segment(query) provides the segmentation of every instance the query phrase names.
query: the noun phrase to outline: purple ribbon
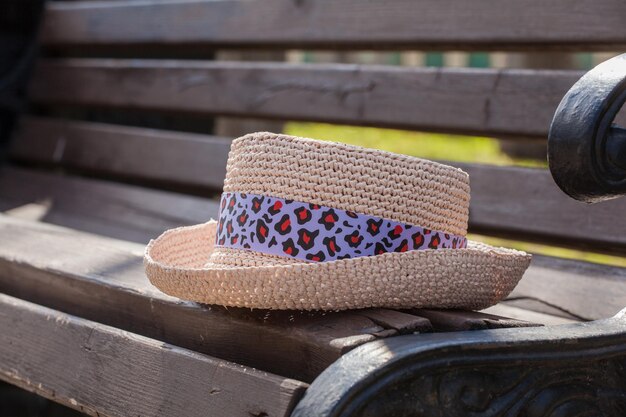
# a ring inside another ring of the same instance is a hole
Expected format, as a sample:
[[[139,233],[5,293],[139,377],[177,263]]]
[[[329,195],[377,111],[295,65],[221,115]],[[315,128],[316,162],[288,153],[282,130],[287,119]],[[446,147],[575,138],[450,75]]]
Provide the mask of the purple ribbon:
[[[388,252],[402,252],[416,250],[449,248],[453,249],[466,247],[467,242],[464,237],[428,229],[391,220],[318,205],[268,196],[238,193],[222,193],[220,212],[216,237],[216,245],[229,248],[251,250],[259,252],[311,261],[327,261],[364,256],[373,256]]]

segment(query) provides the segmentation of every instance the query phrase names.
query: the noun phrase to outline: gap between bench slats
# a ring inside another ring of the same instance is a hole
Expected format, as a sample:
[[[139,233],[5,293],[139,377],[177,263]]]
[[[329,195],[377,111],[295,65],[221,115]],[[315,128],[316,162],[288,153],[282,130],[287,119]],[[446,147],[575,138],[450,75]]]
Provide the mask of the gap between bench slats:
[[[578,71],[541,70],[383,67],[336,64],[311,65],[275,63],[98,59],[71,59],[67,60],[43,60],[38,63],[30,86],[29,97],[32,102],[45,106],[58,105],[87,106],[206,115],[243,116],[274,119],[319,121],[443,132],[519,138],[545,138],[554,112],[563,96],[583,73]]]
[[[626,43],[626,30],[623,24],[626,6],[622,0],[578,0],[574,8],[569,0],[475,0],[468,2],[461,0],[392,0],[381,3],[356,0],[328,0],[306,1],[278,0],[250,1],[206,1],[188,0],[173,2],[146,1],[90,2],[51,2],[48,6],[43,33],[43,43],[48,46],[157,45],[162,48],[186,46],[223,48],[234,47],[261,48],[361,48],[370,49],[383,48],[477,50],[523,49],[620,50]]]
[[[306,389],[307,384],[273,375],[193,352],[121,330],[72,316],[15,298],[0,293],[0,331],[2,338],[0,345],[0,379],[91,415],[106,416],[229,416],[288,416]]]
[[[124,178],[130,177],[165,184],[179,184],[218,191],[222,187],[230,141],[205,135],[187,134],[101,124],[74,122],[29,117],[22,120],[21,127],[13,143],[12,155],[16,160],[57,165],[94,173],[103,173]],[[571,200],[556,187],[547,170],[467,164],[451,162],[469,172],[472,191],[470,218],[470,228],[472,232],[586,249],[598,252],[626,253],[626,220],[622,214],[626,209],[626,201],[614,200],[590,206]],[[206,217],[193,217],[192,221],[199,221],[218,214],[207,209],[201,213]],[[199,207],[206,203],[198,199],[195,204]],[[28,192],[24,189],[11,193]],[[36,182],[31,186],[37,188]]]
[[[196,198],[98,181],[38,174],[16,169],[5,169],[0,178],[0,209],[11,216],[43,221],[72,227],[79,226],[84,230],[97,233],[104,231],[115,237],[115,231],[138,229],[136,233],[145,235],[141,246],[67,230],[46,232],[52,226],[4,218],[3,236],[15,236],[13,245],[3,248],[9,254],[5,267],[14,272],[13,289],[25,284],[29,293],[39,287],[31,281],[58,282],[60,287],[54,293],[64,297],[74,285],[65,285],[60,278],[49,280],[47,274],[78,276],[86,270],[91,272],[85,282],[108,288],[111,282],[132,288],[141,285],[141,291],[131,290],[132,294],[166,300],[152,304],[162,311],[180,311],[163,316],[172,318],[171,325],[179,320],[206,320],[207,315],[223,317],[220,309],[208,312],[186,307],[186,303],[176,304],[147,284],[140,258],[144,243],[167,228],[205,221],[208,216],[204,210],[216,210],[215,206]],[[572,318],[568,314],[532,299],[537,298],[588,319],[595,319],[612,316],[626,305],[626,269],[539,256],[535,256],[531,266],[513,294],[522,299],[506,305]],[[349,326],[336,329],[341,320],[334,321],[327,317],[325,324],[331,327],[296,332],[309,335],[311,342],[308,349],[316,354],[307,357],[314,369],[339,356],[337,349],[326,346],[332,339],[357,335],[361,338],[381,330],[369,322],[355,321]],[[281,350],[277,352],[282,371],[272,371],[284,375],[282,365],[293,372],[301,371],[290,362],[297,362],[307,350],[299,347],[284,356]],[[257,323],[238,322],[236,314],[229,317],[223,326],[241,326],[242,331],[258,332]],[[47,258],[54,265],[65,265],[59,272],[48,268],[43,272],[31,273],[28,264],[44,265]],[[192,349],[220,349],[228,344],[205,345],[195,335],[187,342]],[[214,323],[206,328],[217,339],[229,340],[228,330]],[[31,238],[35,244],[55,247],[56,252],[37,254],[30,253],[24,248],[31,247]],[[89,241],[112,260],[98,258],[92,251],[82,255],[83,263],[78,258],[83,246],[90,246]],[[249,359],[257,353],[253,345],[251,353],[228,349],[226,353],[247,355],[229,359],[239,361]],[[25,258],[33,260],[25,263],[26,272],[17,274],[14,260]],[[68,258],[76,257],[72,264],[64,264],[59,259],[61,248]],[[98,292],[91,292],[95,305],[89,308],[104,308],[98,301]],[[139,310],[151,308],[146,301],[132,304]],[[297,316],[294,329],[302,327],[303,317]],[[39,288],[43,300],[49,299],[48,290]],[[130,313],[124,303],[117,314]],[[170,329],[162,334],[180,335],[181,329],[173,333]],[[187,324],[188,329],[197,331],[199,325]],[[120,265],[118,269],[103,266],[111,263]],[[259,336],[263,341],[269,334],[264,330]],[[271,322],[265,322],[265,329],[273,328]],[[91,256],[96,258],[96,267],[90,263]],[[148,317],[139,315],[132,323]],[[20,222],[10,228],[11,220]],[[288,343],[303,343],[295,339]],[[110,311],[106,317],[115,317]],[[31,217],[33,210],[38,217]],[[589,299],[598,300],[590,304]]]

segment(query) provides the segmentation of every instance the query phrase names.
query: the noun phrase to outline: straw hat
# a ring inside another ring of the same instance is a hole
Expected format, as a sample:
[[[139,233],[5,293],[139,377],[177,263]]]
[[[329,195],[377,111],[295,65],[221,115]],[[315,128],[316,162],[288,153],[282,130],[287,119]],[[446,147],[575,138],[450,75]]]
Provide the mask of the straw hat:
[[[187,300],[229,306],[270,309],[334,310],[374,307],[403,308],[448,308],[481,309],[497,303],[511,292],[530,263],[530,255],[516,250],[493,247],[466,239],[470,194],[468,175],[459,169],[422,159],[348,145],[269,133],[253,133],[235,140],[230,150],[218,221],[169,230],[147,245],[144,262],[149,280],[163,292]]]

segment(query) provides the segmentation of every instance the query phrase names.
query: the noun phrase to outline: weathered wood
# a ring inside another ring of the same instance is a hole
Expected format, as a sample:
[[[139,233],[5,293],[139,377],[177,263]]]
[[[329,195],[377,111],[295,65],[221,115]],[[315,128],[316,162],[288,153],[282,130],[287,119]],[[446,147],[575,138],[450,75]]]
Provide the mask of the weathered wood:
[[[216,117],[213,133],[220,136],[229,137],[238,137],[253,132],[265,131],[277,133],[283,132],[285,122],[277,120],[264,120],[244,118]],[[281,62],[286,61],[287,55],[286,51],[250,50],[218,50],[215,55],[215,59],[221,61],[260,61]]]
[[[609,317],[618,313],[626,304],[626,269],[596,264],[535,255],[530,268],[509,298],[517,298],[517,301],[506,302],[506,304],[568,318],[590,320],[595,320]]]
[[[380,67],[338,64],[302,65],[275,63],[75,59],[71,60],[45,60],[38,63],[30,89],[30,99],[38,104],[110,107],[155,111],[254,117],[288,120],[308,120],[458,133],[514,137],[546,138],[551,118],[563,95],[583,73],[576,71],[553,71],[505,69],[421,68]]]
[[[28,170],[6,167],[0,171],[0,210],[12,216],[33,220],[39,220],[105,236],[146,244],[150,239],[155,238],[168,228],[204,222],[218,214],[218,202],[208,199],[97,180],[88,180],[70,176],[63,176]]]
[[[94,416],[205,416],[209,414],[215,416],[288,416],[308,385],[302,382],[273,375],[200,354],[155,340],[69,315],[2,294],[0,294],[0,331],[2,338],[0,345],[0,379]]]
[[[537,327],[539,324],[516,320],[506,318],[485,313],[471,311],[449,310],[417,309],[410,312],[428,319],[431,323],[436,331],[452,331],[475,330],[504,328],[517,327]]]
[[[142,262],[143,245],[125,243],[56,226],[0,216],[0,234],[4,238],[0,250],[0,292],[85,318],[157,339],[196,351],[282,375],[310,381],[326,367],[344,353],[358,345],[375,339],[384,328],[366,317],[353,312],[330,313],[265,311],[207,306],[182,301],[165,295],[150,285],[145,275]]]
[[[234,47],[352,49],[371,49],[387,47],[414,49],[494,50],[551,48],[555,49],[618,50],[626,46],[626,31],[621,18],[626,14],[626,6],[619,0],[578,0],[574,8],[570,1],[512,0],[475,0],[469,3],[458,0],[387,0],[384,5],[353,0],[292,1],[286,0],[242,1],[187,1],[172,2],[147,1],[137,2],[54,2],[49,5],[42,39],[47,46],[106,46],[111,45],[177,47],[186,46],[222,48]]]
[[[152,181],[172,186],[181,185],[196,187],[222,188],[231,140],[213,136],[93,123],[70,122],[59,119],[51,119],[28,117],[21,122],[12,147],[13,158],[35,162],[50,163],[76,169],[104,173],[120,177]]]
[[[224,414],[274,415],[264,408],[249,408],[273,402],[272,392],[282,394],[281,413],[286,414],[304,385],[280,386],[280,377],[258,390],[226,375],[227,371],[266,378],[261,372],[217,365],[203,353],[309,381],[348,350],[376,339],[418,331],[478,329],[524,325],[516,321],[478,313],[425,310],[410,313],[382,309],[340,313],[267,312],[204,306],[167,297],[148,285],[141,264],[142,246],[15,218],[26,217],[141,242],[170,227],[204,221],[217,210],[209,200],[88,180],[10,169],[0,176],[0,207],[13,218],[0,217],[0,291],[86,318],[53,322],[42,321],[44,308],[18,300],[21,321],[2,311],[9,297],[0,295],[0,334],[8,327],[13,346],[0,346],[1,367],[7,348],[22,385],[89,412],[102,414],[181,415],[205,414],[225,400]],[[41,61],[30,96],[40,109],[62,115],[64,107],[110,111],[139,110],[153,114],[214,115],[320,121],[504,137],[544,139],[556,104],[581,73],[574,71],[471,70],[364,67],[360,66],[127,60],[77,60]],[[75,52],[108,56],[178,56],[220,48],[299,48],[498,49],[617,49],[626,46],[626,33],[622,20],[626,6],[619,0],[582,0],[574,7],[566,0],[477,0],[468,5],[458,0],[392,0],[383,6],[354,0],[174,1],[113,2],[56,2],[50,5],[43,37],[45,45],[67,56]],[[15,144],[12,157],[21,163],[59,167],[70,172],[125,180],[209,195],[221,187],[228,142],[215,137],[88,123],[28,118]],[[471,231],[626,254],[626,239],[621,232],[624,204],[614,202],[592,209],[570,202],[556,190],[546,171],[465,165],[472,177]],[[606,317],[626,304],[626,270],[537,256],[510,300],[496,308],[513,311],[528,308],[550,322]],[[484,342],[484,337],[462,335],[457,339],[442,335],[431,340],[454,349],[457,340]],[[154,338],[159,342],[90,323],[87,318]],[[381,346],[375,364],[385,362],[398,343]],[[551,345],[562,333],[544,331],[544,345]],[[514,343],[532,333],[506,333]],[[80,395],[70,395],[76,386],[87,387]],[[201,352],[190,353],[160,341]],[[67,376],[81,375],[78,384]],[[246,397],[248,390],[263,398]],[[465,352],[453,360],[468,360]],[[123,392],[127,397],[110,405]],[[480,351],[482,361],[493,359]],[[43,378],[51,384],[34,385]],[[360,366],[366,374],[375,368]],[[136,378],[142,382],[126,388]],[[195,407],[191,414],[181,407]]]
[[[202,222],[217,215],[217,204],[203,199],[101,181],[58,176],[5,167],[0,179],[0,210],[14,217],[25,217],[122,239],[131,239],[143,244],[168,228]],[[590,319],[598,319],[614,314],[626,304],[626,270],[620,268],[545,257],[535,255],[531,266],[512,296],[538,298]],[[509,304],[570,318],[567,313],[529,299],[523,299]],[[598,303],[588,303],[589,294],[603,301]],[[140,245],[132,248],[136,252],[141,250]],[[138,266],[136,274],[142,274]],[[564,208],[560,213],[568,213]]]
[[[43,163],[51,165],[78,168],[82,171],[99,174],[122,174],[127,169],[127,177],[150,179],[166,185],[175,179],[176,183],[219,192],[222,184],[230,142],[206,136],[171,133],[157,133],[151,130],[89,123],[80,123],[51,119],[25,118],[20,136],[14,142],[13,157],[21,161]],[[626,253],[626,235],[622,232],[626,227],[626,200],[613,200],[590,206],[573,201],[558,189],[547,170],[467,164],[452,162],[470,173],[472,192],[470,216],[470,231],[478,233],[566,246],[601,252]],[[174,197],[163,203],[143,203],[140,198],[134,198],[139,210],[153,210],[156,217],[161,210],[172,216],[184,218],[185,207],[193,212],[193,221],[197,223],[217,215],[217,211],[199,199],[182,199],[179,204]],[[14,199],[16,195],[27,194],[32,187],[31,195],[45,193],[49,186],[37,187],[38,181],[30,182],[28,186],[13,181],[9,178],[0,179],[8,191],[0,191],[6,198]],[[82,195],[74,196],[72,191],[63,191],[64,186],[60,184],[52,188],[72,199],[85,200],[89,196]],[[145,226],[156,232],[163,223],[153,225],[149,223]],[[71,208],[79,217],[92,214]],[[103,199],[97,203],[107,205],[107,194],[103,192]],[[146,157],[135,157],[140,150]],[[110,234],[103,223],[103,234]],[[119,160],[126,162],[120,167]]]
[[[573,323],[579,321],[574,319],[556,316],[536,311],[532,311],[512,306],[505,303],[501,303],[481,311],[481,312],[517,319],[525,320],[545,325],[556,325]]]
[[[623,215],[626,210],[626,199],[602,202],[592,206],[573,200],[559,190],[547,170],[509,167],[505,168],[492,166],[452,163],[469,173],[471,186],[470,230],[477,233],[537,241],[541,243],[582,248],[586,250],[622,254],[626,253],[626,219]]]
[[[431,332],[433,328],[429,320],[425,318],[403,312],[386,309],[367,309],[358,311],[358,313],[363,315],[378,324],[384,327],[395,330],[400,334],[413,333],[418,333]]]
[[[35,206],[35,217],[45,221],[96,233],[104,232],[109,236],[120,238],[136,237],[136,241],[144,243],[166,229],[178,226],[203,222],[217,213],[217,206],[203,199],[144,189],[99,181],[49,175],[14,169],[5,169],[0,178],[0,209],[13,216],[21,217],[30,215],[31,206]],[[573,261],[535,256],[532,265],[514,293],[515,296],[534,297],[564,308],[586,318],[593,319],[605,317],[615,313],[626,304],[626,288],[622,285],[626,278],[625,269]],[[564,313],[532,300],[514,301],[517,306],[569,317]],[[588,303],[589,293],[602,300],[602,303]],[[137,274],[143,275],[137,263]]]
[[[44,221],[112,237],[145,243],[166,229],[179,226],[200,223],[218,214],[215,202],[199,198],[101,181],[59,176],[6,167],[0,176],[0,210],[12,216]],[[539,256],[535,255],[531,267],[514,292],[514,297],[534,297],[563,308],[588,319],[597,319],[613,315],[626,304],[626,269]],[[530,299],[522,299],[509,304],[533,310],[572,318],[567,313]],[[530,225],[541,220],[538,215],[532,220],[533,214],[513,211],[513,215],[526,215]],[[575,214],[568,211],[567,199],[561,205],[561,212],[575,219]],[[522,190],[524,185],[537,182],[536,177],[522,184],[512,184],[510,188]],[[600,299],[602,303],[588,303],[589,293]],[[575,205],[582,210],[588,208],[580,203]],[[481,193],[475,193],[473,197],[475,203]],[[140,251],[142,247],[136,246],[132,250]],[[501,182],[507,177],[499,174]],[[615,226],[619,224],[619,219],[614,221]]]

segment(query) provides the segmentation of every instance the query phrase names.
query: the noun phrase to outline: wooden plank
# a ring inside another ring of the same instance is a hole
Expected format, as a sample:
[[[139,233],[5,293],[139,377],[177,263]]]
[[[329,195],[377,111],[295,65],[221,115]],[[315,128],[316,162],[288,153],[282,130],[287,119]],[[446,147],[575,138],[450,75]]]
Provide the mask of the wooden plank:
[[[99,181],[37,173],[13,168],[6,168],[0,178],[0,209],[14,216],[22,217],[29,214],[31,206],[42,206],[40,216],[33,218],[96,233],[108,232],[110,236],[122,238],[129,234],[138,237],[137,241],[143,243],[168,228],[201,222],[217,214],[217,207],[203,199]],[[567,260],[563,260],[535,255],[531,266],[512,296],[537,298],[589,319],[597,319],[612,316],[626,306],[626,269]],[[506,304],[541,312],[573,318],[566,313],[529,298]],[[144,279],[138,260],[135,272],[140,279]],[[131,245],[128,251],[141,252],[141,246]],[[114,246],[119,249],[121,243],[117,239]],[[563,205],[563,213],[568,213],[567,205]],[[528,219],[532,219],[532,213],[528,213]],[[502,181],[505,175],[499,174]],[[587,226],[582,222],[579,227]]]
[[[612,317],[626,307],[626,269],[608,266],[535,255],[529,269],[509,298],[517,300],[505,304],[576,320],[594,320]]]
[[[14,143],[13,155],[17,160],[80,168],[84,172],[121,174],[128,168],[128,176],[132,174],[165,183],[174,177],[177,183],[215,191],[221,187],[224,169],[229,148],[228,141],[204,139],[177,133],[157,133],[150,130],[89,123],[80,123],[51,119],[28,118],[23,121],[21,133]],[[469,173],[472,190],[470,217],[470,232],[584,249],[599,252],[626,253],[626,218],[622,215],[626,210],[626,200],[612,200],[590,206],[570,199],[558,189],[547,170],[470,164],[451,162]],[[141,211],[160,206],[172,216],[184,219],[183,211],[187,208],[197,223],[217,214],[215,206],[203,208],[204,200],[183,198],[180,204],[171,198],[165,203],[142,203],[142,198],[136,197],[133,204]],[[11,200],[16,195],[33,193],[29,191],[31,187],[36,187],[35,193],[47,192],[48,185],[38,187],[38,180],[28,187],[0,176],[0,185],[3,181],[8,192],[1,193]],[[65,190],[63,185],[51,187],[57,193],[70,194],[68,198],[84,200],[89,197]],[[144,226],[150,229],[152,238],[165,224],[161,221],[157,223],[144,222]],[[102,192],[98,204],[108,205],[107,192]],[[116,152],[127,163],[123,166],[117,165]],[[145,157],[136,157],[137,149],[145,147]],[[131,234],[132,226],[129,232],[131,241],[147,234]],[[76,208],[77,222],[80,216],[90,215]],[[105,223],[101,231],[110,234]],[[157,217],[159,210],[153,210]]]
[[[354,347],[372,340],[385,329],[364,316],[351,312],[329,313],[251,310],[201,305],[167,296],[151,286],[145,275],[142,262],[143,245],[125,243],[56,226],[8,217],[0,215],[0,234],[3,238],[0,247],[0,292],[14,296],[71,314],[157,339],[196,351],[289,377],[310,381],[341,355]]]
[[[208,414],[216,416],[288,416],[307,387],[304,383],[251,369],[97,323],[75,317],[12,297],[0,293],[0,331],[3,341],[0,345],[0,379],[6,381],[93,416],[204,416]]]
[[[488,314],[493,314],[507,317],[519,320],[523,320],[546,325],[557,325],[574,323],[578,321],[574,319],[562,317],[512,306],[505,303],[501,303],[481,311]]]
[[[30,91],[31,101],[43,105],[69,105],[118,108],[203,115],[207,114],[289,120],[306,120],[457,133],[489,135],[499,137],[545,138],[554,112],[562,97],[583,73],[578,71],[546,70],[386,67],[337,64],[302,65],[278,63],[88,59],[42,60],[36,68]]]
[[[88,232],[144,244],[160,235],[166,229],[184,225],[201,223],[211,218],[217,218],[219,202],[208,199],[97,180],[88,180],[75,177],[55,175],[29,170],[6,167],[0,173],[0,210],[15,217],[42,221]]]
[[[571,1],[513,0],[475,0],[470,3],[459,0],[387,0],[384,5],[356,0],[325,0],[296,2],[288,0],[240,1],[209,1],[187,0],[172,2],[147,1],[94,2],[54,2],[49,5],[43,30],[43,42],[49,46],[77,46],[90,47],[115,45],[138,46],[217,48],[243,47],[250,48],[322,48],[374,49],[378,48],[478,50],[532,49],[620,50],[626,45],[626,31],[621,19],[626,13],[626,5],[620,0],[578,0],[573,8]]]
[[[358,312],[376,323],[389,329],[392,329],[401,334],[431,332],[433,328],[429,320],[425,318],[404,312],[386,309],[365,309]]]
[[[86,170],[109,174],[117,177],[144,180],[168,185],[174,187],[181,184],[188,186],[221,189],[224,180],[230,140],[213,136],[93,123],[85,123],[33,117],[23,119],[12,147],[13,158],[35,162],[52,163],[80,170]]]
[[[510,167],[505,168],[492,166],[452,163],[469,173],[471,186],[470,228],[472,232],[579,248],[599,252],[626,253],[626,218],[622,215],[626,210],[626,200],[622,199],[607,201],[592,205],[585,204],[571,199],[558,188],[547,170]]]
[[[435,331],[454,331],[477,330],[518,327],[535,327],[540,326],[540,324],[493,315],[492,314],[470,311],[450,310],[422,309],[410,310],[415,314],[427,318],[432,324]]]

